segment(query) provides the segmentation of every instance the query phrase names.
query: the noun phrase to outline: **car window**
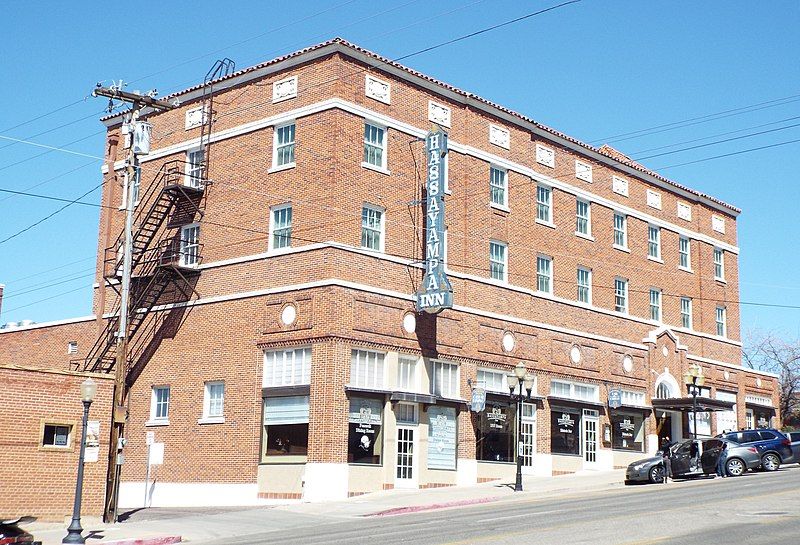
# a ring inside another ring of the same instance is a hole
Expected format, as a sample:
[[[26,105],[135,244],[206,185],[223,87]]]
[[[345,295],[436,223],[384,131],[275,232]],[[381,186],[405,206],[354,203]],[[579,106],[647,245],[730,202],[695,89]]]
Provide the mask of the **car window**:
[[[741,442],[745,443],[756,442],[761,440],[758,432],[753,431],[741,432],[742,439]]]
[[[800,432],[790,432],[789,434],[791,442],[800,441]]]
[[[691,444],[691,442],[687,442],[682,444],[681,444],[675,449],[674,453],[677,454],[684,454],[689,452]]]
[[[703,442],[703,450],[707,450],[721,447],[722,441],[721,441],[717,439],[714,439]]]
[[[723,435],[722,437],[730,441],[736,442],[738,443],[742,442],[741,433],[739,432],[730,432],[728,433]]]
[[[776,439],[777,435],[774,433],[770,431],[760,431],[758,432],[762,440],[771,440]]]

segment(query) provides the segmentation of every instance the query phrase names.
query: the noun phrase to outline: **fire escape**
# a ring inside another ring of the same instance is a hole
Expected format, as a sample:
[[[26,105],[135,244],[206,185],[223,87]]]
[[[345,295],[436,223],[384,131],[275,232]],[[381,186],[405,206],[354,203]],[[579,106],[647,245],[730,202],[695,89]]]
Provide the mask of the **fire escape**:
[[[198,295],[195,286],[202,258],[202,246],[199,242],[199,227],[195,225],[202,220],[208,180],[208,164],[214,115],[213,102],[213,81],[234,71],[235,65],[229,58],[216,62],[204,79],[201,115],[199,149],[187,155],[187,161],[171,160],[163,164],[138,201],[133,221],[131,268],[130,303],[127,313],[129,350],[126,368],[131,369],[146,350],[147,345],[157,330],[165,313],[153,311],[156,306],[187,301]],[[108,373],[115,367],[117,338],[120,325],[121,303],[122,250],[125,232],[121,232],[113,245],[105,250],[103,271],[104,283],[116,290],[117,296],[103,330],[85,358],[69,362],[75,370]],[[141,178],[141,169],[136,175]]]

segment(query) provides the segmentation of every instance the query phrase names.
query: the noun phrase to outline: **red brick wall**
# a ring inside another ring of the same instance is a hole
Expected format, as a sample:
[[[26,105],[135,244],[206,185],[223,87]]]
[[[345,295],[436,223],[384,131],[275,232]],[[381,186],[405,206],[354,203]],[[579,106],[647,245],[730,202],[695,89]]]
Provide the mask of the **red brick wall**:
[[[5,516],[32,515],[45,520],[61,520],[72,513],[75,490],[83,409],[80,397],[80,383],[87,377],[76,374],[0,366],[0,510]],[[90,408],[89,419],[100,421],[100,450],[97,462],[85,464],[82,510],[83,515],[100,516],[103,510],[108,452],[108,437],[112,403],[113,383],[107,376],[91,376],[98,384],[97,396]],[[41,449],[43,421],[57,423],[73,424],[72,447],[62,451]]]

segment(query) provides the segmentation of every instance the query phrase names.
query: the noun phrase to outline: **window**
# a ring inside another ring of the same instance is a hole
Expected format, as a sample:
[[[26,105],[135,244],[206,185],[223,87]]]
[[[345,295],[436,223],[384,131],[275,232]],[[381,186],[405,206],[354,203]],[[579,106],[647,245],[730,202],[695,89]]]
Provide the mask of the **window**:
[[[432,390],[433,395],[440,396],[445,398],[456,399],[460,398],[459,369],[458,364],[438,361],[434,361],[432,364],[433,373]]]
[[[660,289],[650,288],[650,319],[656,321],[662,321],[662,293]]]
[[[506,207],[508,203],[507,184],[507,171],[493,166],[490,166],[490,200],[491,204],[500,205],[498,206]]]
[[[154,386],[152,389],[150,421],[155,422],[164,422],[168,423],[169,412],[170,390],[170,386]]]
[[[41,445],[43,447],[51,447],[67,449],[71,447],[71,441],[72,425],[60,424],[50,424],[46,423],[43,427],[43,431]]]
[[[624,405],[637,406],[645,406],[645,393],[627,390],[621,390],[621,400]]]
[[[140,201],[141,177],[141,166],[136,166],[134,172],[134,180],[132,190],[132,201],[134,205],[138,204]]]
[[[726,318],[726,308],[722,306],[718,306],[716,309],[716,335],[724,337],[727,335]]]
[[[627,279],[615,278],[615,310],[618,312],[627,313],[628,307],[628,300],[627,296],[628,292],[628,283]]]
[[[353,350],[351,355],[350,380],[350,384],[355,386],[380,389],[384,387],[384,376],[385,354],[378,352],[363,350]]]
[[[382,429],[383,402],[379,399],[365,398],[350,398],[349,421],[348,458],[349,463],[380,465],[381,463],[383,442]]]
[[[537,290],[546,293],[552,293],[552,258],[545,256],[537,256]]]
[[[656,259],[661,259],[660,236],[660,228],[653,226],[648,226],[648,257]]]
[[[724,280],[725,277],[724,272],[724,254],[722,249],[714,248],[713,252],[714,268],[714,276],[716,280]]]
[[[181,265],[189,267],[199,265],[200,252],[199,235],[200,227],[196,223],[182,227],[181,231],[180,250],[180,259]]]
[[[271,387],[290,386],[310,384],[311,364],[311,347],[266,351],[264,351],[263,387]]]
[[[537,213],[536,220],[547,223],[552,223],[551,207],[552,191],[549,187],[539,185],[537,188]]]
[[[508,392],[506,373],[498,370],[482,369],[478,369],[477,378],[478,383],[481,383],[487,391],[500,393],[504,394]]]
[[[582,200],[576,200],[576,233],[587,236],[591,236],[590,207],[590,203]]]
[[[490,241],[490,274],[491,278],[505,282],[507,279],[507,246],[505,243]]]
[[[418,359],[415,357],[410,357],[400,356],[398,364],[397,390],[414,391],[418,390],[417,368]]]
[[[274,135],[274,152],[273,167],[292,166],[295,164],[295,136],[296,126],[294,122],[283,126],[276,127]]]
[[[611,411],[610,418],[612,429],[612,449],[628,450],[642,452],[644,444],[644,421],[642,415],[638,413],[625,414],[615,411]]]
[[[265,461],[276,461],[287,462],[291,461],[302,462],[306,460],[308,445],[309,396],[285,396],[287,397],[264,398],[264,431],[262,439],[262,456]]]
[[[580,425],[581,413],[579,409],[558,407],[551,407],[551,452],[555,454],[567,454],[580,455]]]
[[[418,425],[418,407],[416,403],[399,402],[396,405],[394,410],[397,423],[403,425]]]
[[[367,123],[365,124],[364,147],[364,164],[386,169],[386,129]]]
[[[362,209],[362,222],[361,247],[368,249],[382,252],[384,249],[383,231],[384,233],[383,209],[369,204],[365,204]]]
[[[221,419],[224,415],[224,382],[221,381],[205,382],[204,401],[204,406],[203,417],[207,419]]]
[[[599,402],[599,390],[597,386],[593,385],[581,384],[558,380],[552,380],[551,383],[550,395],[562,398],[587,401]]]
[[[204,152],[202,148],[198,149],[187,151],[186,160],[186,170],[185,185],[194,188],[201,188],[203,184]]]
[[[67,354],[72,355],[72,354],[76,354],[78,350],[78,345],[77,341],[72,341],[68,342],[67,350]]]
[[[455,407],[434,406],[428,406],[427,412],[429,424],[428,436],[427,468],[432,469],[456,469],[456,439],[457,435],[456,412]]]
[[[476,432],[476,459],[480,461],[513,462],[515,450],[515,437],[516,405],[505,402],[487,400],[485,409],[479,416]]]
[[[690,248],[690,242],[689,238],[685,237],[680,237],[679,242],[679,267],[687,270],[691,269]]]
[[[580,267],[577,270],[577,300],[582,303],[591,304],[591,271],[592,270]]]
[[[681,297],[681,326],[688,329],[692,329],[692,299],[687,297]]]
[[[291,247],[292,221],[292,204],[285,204],[271,208],[269,249],[277,249]]]
[[[618,213],[614,213],[614,246],[623,249],[627,249],[627,219],[625,215]]]

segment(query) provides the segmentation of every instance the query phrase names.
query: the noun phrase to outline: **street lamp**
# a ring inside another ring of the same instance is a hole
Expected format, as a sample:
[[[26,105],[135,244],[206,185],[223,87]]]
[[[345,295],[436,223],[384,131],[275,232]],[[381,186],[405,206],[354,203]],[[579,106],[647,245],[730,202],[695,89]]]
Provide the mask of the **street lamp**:
[[[687,371],[683,375],[684,382],[688,386],[689,392],[693,397],[693,439],[697,440],[697,398],[705,381],[702,369],[697,363],[692,363]]]
[[[87,425],[89,409],[97,390],[97,384],[90,378],[88,378],[80,384],[81,397],[84,409],[82,423],[82,430],[79,459],[76,488],[74,501],[72,521],[68,528],[68,534],[62,539],[62,543],[69,544],[85,544],[85,539],[82,535],[83,528],[81,527],[80,518],[84,465]]]
[[[526,399],[530,402],[534,379],[533,375],[527,372],[524,364],[520,362],[515,367],[512,373],[508,374],[506,377],[510,393],[509,394],[512,401],[516,400],[517,404],[516,418],[517,440],[516,474],[515,491],[522,491],[522,462],[523,446],[521,422],[523,400]],[[518,385],[519,393],[515,395],[514,392]],[[527,392],[527,396],[523,396],[523,387]]]

